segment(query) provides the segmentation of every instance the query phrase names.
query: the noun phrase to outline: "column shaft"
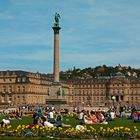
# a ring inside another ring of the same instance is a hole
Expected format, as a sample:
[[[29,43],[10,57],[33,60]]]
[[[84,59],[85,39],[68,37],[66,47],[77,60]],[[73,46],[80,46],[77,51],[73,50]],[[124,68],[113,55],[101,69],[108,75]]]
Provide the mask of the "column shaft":
[[[59,33],[54,33],[54,82],[59,82]]]

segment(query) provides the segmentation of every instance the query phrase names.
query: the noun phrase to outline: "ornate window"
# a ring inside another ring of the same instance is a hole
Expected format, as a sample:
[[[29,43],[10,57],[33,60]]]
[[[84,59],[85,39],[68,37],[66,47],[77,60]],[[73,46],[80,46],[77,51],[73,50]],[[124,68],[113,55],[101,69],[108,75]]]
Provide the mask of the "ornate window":
[[[25,96],[23,96],[23,101],[25,101]]]
[[[26,77],[23,77],[22,80],[22,82],[26,82]]]
[[[25,92],[25,86],[23,86],[23,92]]]
[[[2,103],[6,102],[5,101],[5,96],[6,95],[2,94]]]
[[[21,82],[21,78],[19,76],[17,79],[17,82]]]
[[[8,102],[11,103],[12,101],[12,96],[10,94],[8,98],[9,99]]]
[[[20,86],[18,86],[18,92],[20,92]]]
[[[9,90],[8,90],[10,94],[12,91],[12,86],[9,86]]]

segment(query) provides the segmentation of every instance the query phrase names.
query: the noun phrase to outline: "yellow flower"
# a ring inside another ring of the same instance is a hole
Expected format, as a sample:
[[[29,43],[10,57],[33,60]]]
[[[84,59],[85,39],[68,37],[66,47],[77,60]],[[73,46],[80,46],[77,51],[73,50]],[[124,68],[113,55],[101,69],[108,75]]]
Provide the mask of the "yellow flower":
[[[62,127],[59,127],[60,132],[62,129]]]
[[[110,130],[111,129],[107,129],[108,133]]]
[[[40,127],[40,131],[41,130],[44,128]]]
[[[21,127],[21,125],[17,126],[20,127]]]
[[[112,129],[110,129],[110,132],[113,133],[115,131]]]
[[[125,128],[126,131],[130,131],[130,128]]]
[[[32,129],[34,130],[35,128],[33,125]]]
[[[134,129],[136,129],[136,126],[134,126]]]
[[[71,131],[75,130],[73,129],[75,128],[71,128]]]
[[[55,129],[53,126],[52,130],[54,131]]]
[[[57,129],[56,125],[54,128],[55,129]]]
[[[100,130],[104,129],[102,128],[104,127],[100,127]]]
[[[28,125],[25,127],[28,128],[30,126]]]
[[[21,125],[20,125],[16,127],[18,128],[16,129],[20,129],[21,127]]]
[[[7,128],[8,129],[12,127],[11,125],[8,125]]]
[[[125,127],[121,126],[120,129],[123,129]]]
[[[22,128],[25,128],[27,126],[23,125],[22,124]]]
[[[37,124],[36,126],[37,130],[39,127]]]

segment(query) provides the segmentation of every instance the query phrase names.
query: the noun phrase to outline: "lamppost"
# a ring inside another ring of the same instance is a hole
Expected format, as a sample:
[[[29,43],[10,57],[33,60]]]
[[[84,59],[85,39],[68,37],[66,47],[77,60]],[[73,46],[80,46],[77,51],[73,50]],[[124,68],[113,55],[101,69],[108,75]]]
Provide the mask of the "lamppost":
[[[114,96],[112,96],[112,101],[113,107],[115,107],[115,103],[116,97]]]

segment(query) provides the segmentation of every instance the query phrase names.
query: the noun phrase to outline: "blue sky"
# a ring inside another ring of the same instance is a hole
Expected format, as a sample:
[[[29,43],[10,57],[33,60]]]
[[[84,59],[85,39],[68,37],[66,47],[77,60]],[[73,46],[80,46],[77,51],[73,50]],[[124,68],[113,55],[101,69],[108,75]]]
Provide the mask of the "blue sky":
[[[126,66],[130,65],[132,67],[139,68],[140,56],[139,58],[140,48],[140,0],[0,0],[0,70],[22,70],[45,73],[52,73],[53,69],[53,32],[52,28],[54,21],[54,13],[57,12],[61,15],[60,24],[61,28],[60,35],[60,70],[67,70],[75,66],[78,68],[93,67],[105,64],[109,66],[117,66],[119,63]]]

